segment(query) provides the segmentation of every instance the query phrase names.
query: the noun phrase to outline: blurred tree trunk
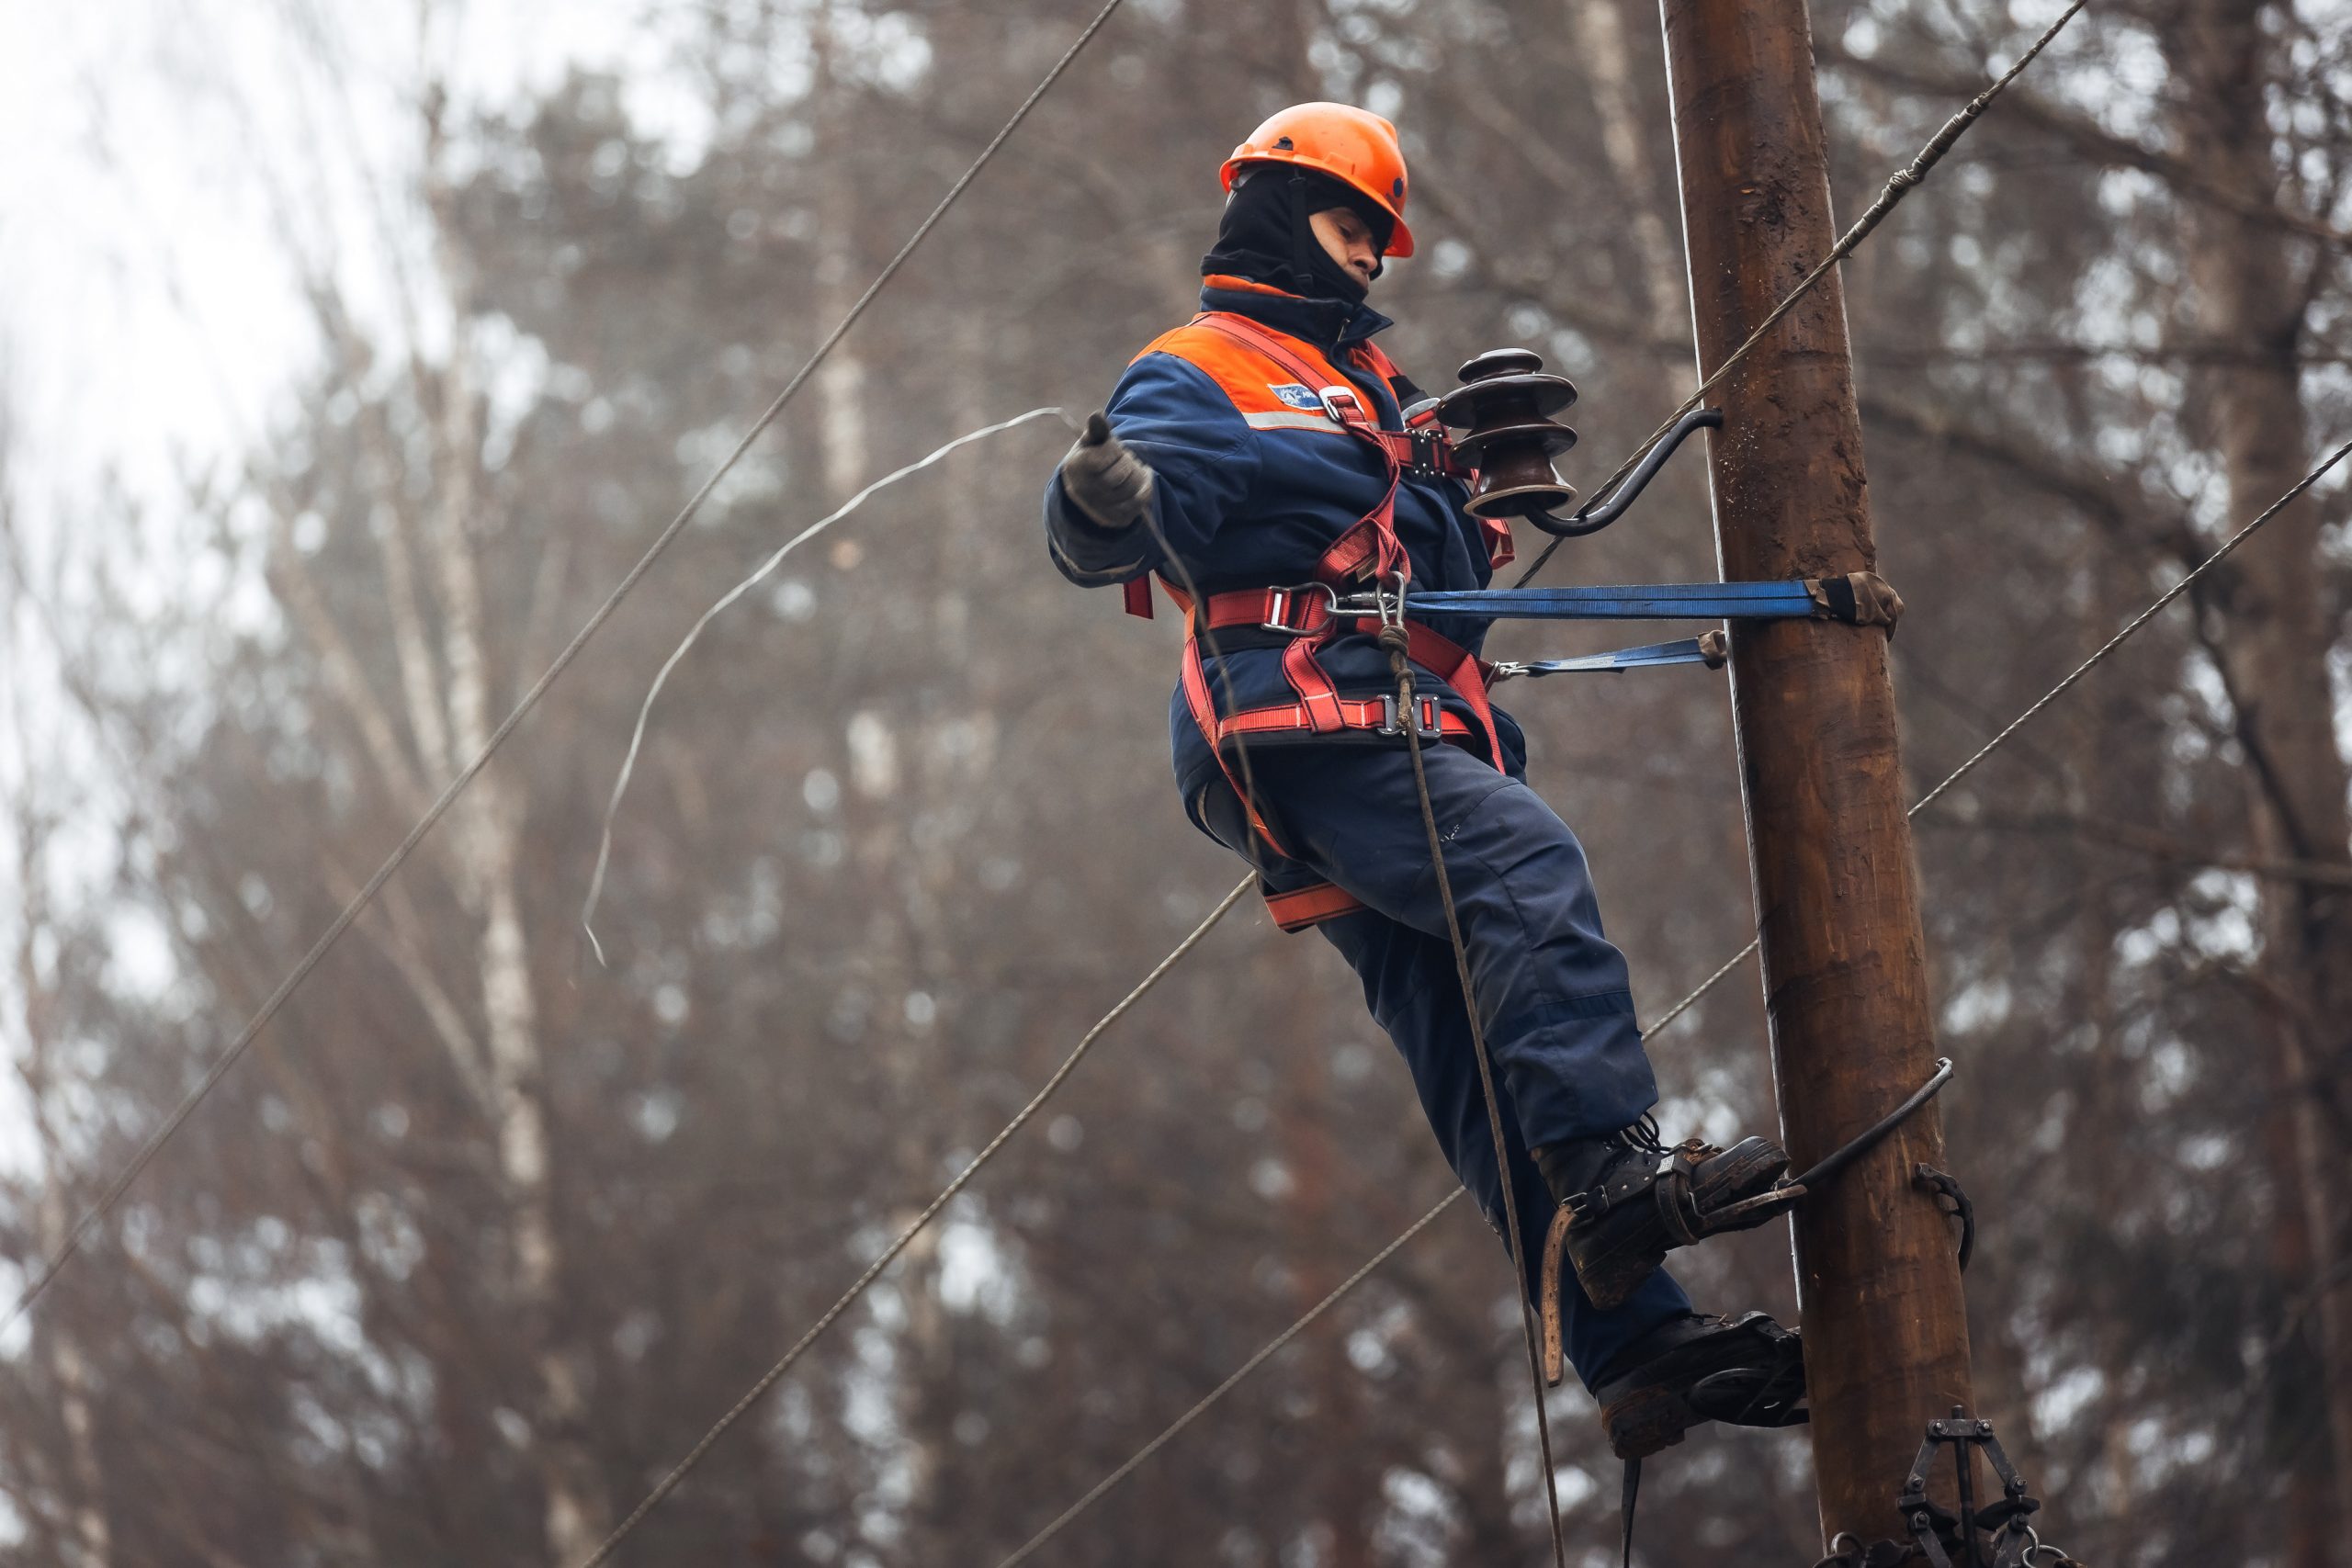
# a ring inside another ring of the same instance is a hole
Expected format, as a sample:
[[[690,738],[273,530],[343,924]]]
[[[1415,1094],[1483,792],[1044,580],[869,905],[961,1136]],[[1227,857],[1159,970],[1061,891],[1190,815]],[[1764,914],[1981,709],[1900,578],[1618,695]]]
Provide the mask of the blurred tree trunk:
[[[1347,96],[1389,108],[1413,153],[1423,255],[1385,277],[1375,298],[1435,381],[1466,350],[1523,339],[1586,383],[1589,446],[1604,466],[1688,373],[1654,21],[1638,0],[1130,6],[1077,63],[741,476],[354,932],[138,1193],[136,1246],[105,1249],[33,1321],[15,1380],[0,1381],[0,1487],[28,1525],[0,1561],[82,1568],[94,1538],[76,1521],[96,1496],[111,1562],[536,1562],[578,1550],[655,1467],[674,1461],[837,1283],[1234,873],[1169,801],[1160,713],[1176,628],[1073,592],[1043,561],[1035,497],[1066,437],[1042,428],[974,446],[852,519],[715,626],[659,709],[614,868],[627,959],[564,984],[571,903],[635,702],[685,615],[876,471],[1025,405],[1084,412],[1149,334],[1189,313],[1216,200],[1216,160],[1285,102]],[[748,0],[650,19],[642,48],[450,109],[449,180],[385,156],[411,85],[396,23],[349,7],[297,7],[301,84],[238,77],[330,364],[286,363],[284,412],[243,446],[266,484],[199,475],[182,548],[171,517],[59,513],[120,554],[124,592],[69,595],[101,694],[153,737],[147,818],[112,837],[157,867],[185,992],[140,986],[110,904],[52,854],[50,929],[75,938],[70,963],[41,953],[55,1165],[160,1114],[696,478],[693,456],[775,390],[1080,17],[859,0]],[[2052,1517],[2086,1560],[2334,1565],[2314,1182],[2328,951],[2307,897],[2267,884],[2259,974],[2216,866],[2310,829],[2247,767],[2188,627],[2167,617],[1959,793],[1933,838],[1943,1023],[1984,1084],[1959,1172],[1985,1218],[1978,1306],[1998,1311],[1996,1404],[2031,1414],[2028,1476],[2083,1478]],[[1033,1133],[630,1542],[631,1561],[700,1563],[951,1561],[975,1540],[1009,1546],[1357,1260],[1337,1243],[1440,1174],[1400,1067],[1346,1067],[1326,1038],[1359,1004],[1313,940],[1219,934],[1070,1086]],[[2240,516],[2301,473],[2300,455],[2230,453],[2206,415],[2227,400],[2290,444],[2298,388],[2222,331],[2301,323],[2306,351],[2340,354],[2341,269],[2298,315],[2300,240],[2199,235],[2221,262],[2191,274],[2181,204],[2221,199],[2176,146],[2313,212],[2328,168],[2351,167],[2330,44],[2314,17],[2262,18],[2256,71],[2205,42],[2197,83],[2144,59],[2150,7],[2092,8],[1849,277],[1857,328],[1883,348],[1875,390],[1929,417],[1886,479],[1892,576],[1930,585],[1897,648],[1998,725],[2144,599],[2151,563],[2194,551],[2171,481],[2192,489],[2230,457]],[[1091,1516],[1060,1555],[1144,1564],[1543,1558],[1500,1248],[1461,1213]],[[1548,792],[1603,866],[1611,923],[1668,996],[1747,937],[1747,910],[1719,896],[1737,783],[1718,688],[1679,676],[1531,696],[1522,715]],[[1878,29],[1833,109],[1841,172],[1875,174],[1981,85],[2013,0],[1816,0],[1825,51]],[[1802,1441],[1737,1434],[1678,1450],[1645,1514],[1656,1562],[1703,1562],[1766,1523],[1798,1562]],[[2275,638],[2300,685],[2255,664],[2280,570],[2319,577],[2307,516],[2248,550],[2236,595],[2206,606],[2249,735],[2276,748],[2277,705],[2316,749],[2318,637]],[[1670,471],[1638,525],[1559,563],[1592,581],[1703,573],[1711,558],[1693,477]],[[1755,998],[1660,1043],[1676,1094],[1736,1104],[1757,1078]],[[2042,829],[2026,853],[1997,822],[2016,795],[2059,795],[2081,818],[2183,844],[2134,860],[2118,842]],[[1560,1400],[1560,1462],[1600,1481],[1577,1537],[1609,1540],[1614,1470],[1587,1405]],[[1770,1243],[1692,1261],[1711,1296],[1786,1288]],[[275,504],[278,612],[252,614],[244,507]],[[74,1201],[0,1182],[15,1245],[31,1251]],[[85,758],[35,756],[42,803],[79,828]],[[679,40],[714,73],[713,114],[675,114]],[[1921,722],[1923,783],[1979,738]],[[336,251],[370,164],[382,231]],[[2300,418],[2324,427],[2340,396],[2324,372],[2301,388]],[[976,1307],[940,1289],[1005,1247]],[[1392,1353],[1375,1371],[1349,1364],[1344,1322]],[[189,63],[227,70],[197,0]],[[2233,110],[2248,145],[2193,129],[2197,111]],[[1249,1196],[1253,1162],[1280,1159],[1293,1185]],[[279,135],[307,96],[329,141]]]
[[[854,144],[854,86],[845,79],[831,0],[819,0],[812,18],[810,44],[814,62],[814,151],[819,184],[815,314],[809,324],[811,350],[841,321],[865,288],[857,220],[866,203],[860,175],[867,166]],[[813,376],[825,486],[837,505],[865,482],[869,461],[866,403],[867,366],[862,347],[852,337],[831,353]]]
[[[1299,953],[1286,938],[1270,935],[1255,959],[1271,1032],[1260,1041],[1281,1075],[1281,1146],[1291,1186],[1285,1208],[1295,1307],[1301,1314],[1329,1293],[1346,1275],[1331,1237],[1338,1220],[1347,1157],[1334,1135],[1327,1040],[1335,1022],[1324,996],[1298,974]],[[1299,1439],[1308,1448],[1304,1514],[1329,1530],[1316,1561],[1340,1568],[1366,1568],[1372,1560],[1363,1521],[1379,1496],[1376,1467],[1365,1461],[1367,1434],[1362,1427],[1357,1378],[1348,1360],[1344,1324],[1326,1321],[1312,1337],[1301,1371],[1307,1382],[1307,1417]]]
[[[404,482],[413,462],[379,408],[368,408],[358,370],[367,361],[338,307],[323,312],[339,333],[351,392],[362,396],[366,483],[372,491],[399,697],[396,706],[380,696],[293,536],[292,506],[281,490],[269,573],[293,626],[321,664],[324,694],[363,739],[393,811],[416,811],[440,779],[486,747],[495,724],[493,638],[478,551],[491,536],[481,470],[483,384],[473,356],[472,264],[463,249],[438,92],[422,93],[424,203],[448,321],[447,357],[435,366],[413,344],[408,363],[413,406],[424,426],[430,488]],[[591,1553],[610,1529],[610,1507],[587,1436],[589,1359],[566,1313],[566,1260],[557,1219],[546,1066],[522,893],[524,802],[495,769],[481,773],[455,806],[439,843],[451,890],[468,919],[471,997],[435,976],[431,939],[395,885],[378,917],[390,934],[378,938],[489,1124],[504,1232],[504,1293],[512,1334],[532,1372],[526,1453],[541,1484],[541,1529],[548,1559],[565,1565]]]
[[[2345,1062],[2344,1020],[2352,1016],[2352,898],[2340,887],[2275,881],[2265,884],[2262,979],[2276,1002],[2278,1091],[2284,1108],[2272,1145],[2281,1204],[2300,1202],[2301,1246],[2291,1245],[2298,1216],[2281,1216],[2283,1251],[2303,1254],[2305,1272],[2287,1282],[2289,1298],[2311,1300],[2334,1453],[2335,1541],[2352,1522],[2352,1281],[2340,1278],[2343,1131],[2328,1122]],[[2215,600],[2226,626],[2218,649],[2248,767],[2255,843],[2265,857],[2352,867],[2352,823],[2346,817],[2347,770],[2335,736],[2318,502],[2307,494],[2273,519],[2261,547],[2241,554]],[[2312,296],[2312,276],[2276,229],[2243,212],[2206,204],[2193,209],[2187,256],[2205,328],[2245,357],[2209,373],[2234,525],[2268,505],[2301,478],[2310,462],[2297,357]],[[2267,102],[2285,64],[2263,21],[2270,7],[2237,0],[2192,0],[2164,37],[2178,83],[2178,141],[2209,188],[2256,193],[2279,186]]]
[[[475,954],[497,1159],[507,1214],[514,1304],[529,1343],[540,1404],[533,1427],[545,1499],[545,1531],[550,1557],[560,1564],[577,1562],[594,1551],[609,1529],[609,1511],[584,1431],[588,1413],[586,1357],[568,1342],[560,1313],[564,1258],[556,1224],[545,1067],[519,888],[522,806],[494,769],[480,775],[452,813],[451,859],[460,899],[478,922]],[[447,728],[459,759],[479,754],[494,728],[487,619],[469,532],[475,525],[480,398],[469,349],[469,313],[460,307],[447,366],[439,378],[439,497],[424,546],[439,587]]]
[[[1602,127],[1601,147],[1622,195],[1640,272],[1648,333],[1661,342],[1677,342],[1690,332],[1679,283],[1684,272],[1679,253],[1654,197],[1659,187],[1647,149],[1658,128],[1644,125],[1640,116],[1625,11],[1621,0],[1566,0],[1571,30]]]
[[[68,1206],[65,1163],[60,1156],[56,1117],[58,1110],[49,1002],[50,989],[36,952],[46,923],[45,877],[39,849],[48,831],[41,812],[28,802],[19,802],[16,828],[18,853],[16,870],[21,895],[16,977],[25,1032],[25,1055],[19,1064],[35,1144],[37,1192],[36,1229],[40,1257],[57,1258],[66,1244],[74,1216]],[[51,1313],[36,1321],[35,1332],[57,1390],[58,1417],[66,1439],[66,1468],[73,1490],[67,1507],[79,1568],[111,1568],[113,1554],[104,1482],[95,1433],[87,1369],[72,1316]]]

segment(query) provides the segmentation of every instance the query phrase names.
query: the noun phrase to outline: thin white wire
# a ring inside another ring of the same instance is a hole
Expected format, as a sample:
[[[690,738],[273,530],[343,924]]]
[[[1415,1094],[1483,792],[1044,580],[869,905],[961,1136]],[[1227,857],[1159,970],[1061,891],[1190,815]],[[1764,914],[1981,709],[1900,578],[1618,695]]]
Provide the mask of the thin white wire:
[[[608,869],[616,818],[633,775],[654,705],[672,673],[713,621],[771,574],[798,547],[852,513],[875,493],[938,462],[965,446],[1045,417],[1068,419],[1060,407],[1037,408],[958,436],[918,460],[902,467],[868,484],[833,512],[807,526],[778,547],[754,570],[707,608],[662,665],[639,706],[632,734],[604,816],[594,871],[581,915],[582,924],[600,967],[606,961],[592,925]]]

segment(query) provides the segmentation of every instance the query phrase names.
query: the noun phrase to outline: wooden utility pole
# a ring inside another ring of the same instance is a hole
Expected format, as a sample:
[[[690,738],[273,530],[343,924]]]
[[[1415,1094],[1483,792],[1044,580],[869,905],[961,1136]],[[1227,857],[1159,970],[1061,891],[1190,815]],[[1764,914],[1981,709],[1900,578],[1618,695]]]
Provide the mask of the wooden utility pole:
[[[1928,1078],[1936,1053],[1913,850],[1906,818],[1883,633],[1829,623],[1778,622],[1733,632],[1735,712],[1783,1135],[1800,1169],[1880,1118]],[[1972,1402],[1964,1308],[1949,1223],[1910,1179],[1918,1162],[1940,1163],[1940,1126],[1932,1104],[1797,1213],[1795,1247],[1824,1536],[1905,1540],[1894,1503],[1929,1421]],[[1806,0],[1661,0],[1701,372],[1720,365],[1835,242]],[[1726,424],[1711,445],[1719,561],[1725,580],[1812,579],[1876,567],[1841,288],[1834,272],[1747,358],[1718,392]]]

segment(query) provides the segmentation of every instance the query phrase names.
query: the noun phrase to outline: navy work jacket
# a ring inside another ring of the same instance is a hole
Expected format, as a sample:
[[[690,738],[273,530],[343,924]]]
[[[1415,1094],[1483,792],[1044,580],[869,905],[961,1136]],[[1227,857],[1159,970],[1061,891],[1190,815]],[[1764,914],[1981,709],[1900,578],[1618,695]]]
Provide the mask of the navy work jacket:
[[[1385,487],[1385,468],[1367,443],[1347,434],[1315,395],[1269,358],[1216,333],[1188,324],[1155,340],[1126,367],[1105,411],[1115,434],[1153,469],[1152,521],[1104,531],[1069,506],[1056,475],[1044,500],[1051,557],[1065,577],[1086,587],[1123,583],[1157,570],[1180,585],[1187,573],[1202,593],[1306,583],[1330,546],[1377,503]],[[1244,314],[1345,376],[1385,430],[1402,429],[1397,397],[1368,340],[1392,322],[1363,304],[1299,297],[1241,278],[1211,276],[1202,292],[1203,310]],[[1418,589],[1485,587],[1492,578],[1487,534],[1455,479],[1407,480],[1398,487],[1393,517]],[[1228,631],[1202,645],[1209,687],[1222,714],[1294,700],[1276,638]],[[1320,645],[1316,656],[1344,695],[1374,696],[1395,691],[1386,655],[1369,636],[1348,634]],[[1178,688],[1170,708],[1175,771],[1187,803],[1223,775]],[[1430,627],[1476,654],[1489,625],[1484,618],[1430,615]],[[1434,672],[1416,665],[1416,685],[1466,719],[1472,711]],[[1494,715],[1510,772],[1523,768],[1523,739],[1517,725],[1498,708]],[[1359,731],[1341,737],[1297,737],[1319,744],[1402,744]],[[1158,541],[1164,538],[1183,570],[1172,570]]]

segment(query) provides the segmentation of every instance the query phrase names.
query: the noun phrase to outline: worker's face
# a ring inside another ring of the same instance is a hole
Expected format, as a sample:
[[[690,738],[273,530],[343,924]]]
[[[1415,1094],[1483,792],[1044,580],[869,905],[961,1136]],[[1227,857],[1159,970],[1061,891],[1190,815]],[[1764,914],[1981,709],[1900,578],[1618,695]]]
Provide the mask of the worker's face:
[[[1351,270],[1368,289],[1381,260],[1376,242],[1363,218],[1349,208],[1337,208],[1313,213],[1308,220],[1313,232],[1335,262]]]

